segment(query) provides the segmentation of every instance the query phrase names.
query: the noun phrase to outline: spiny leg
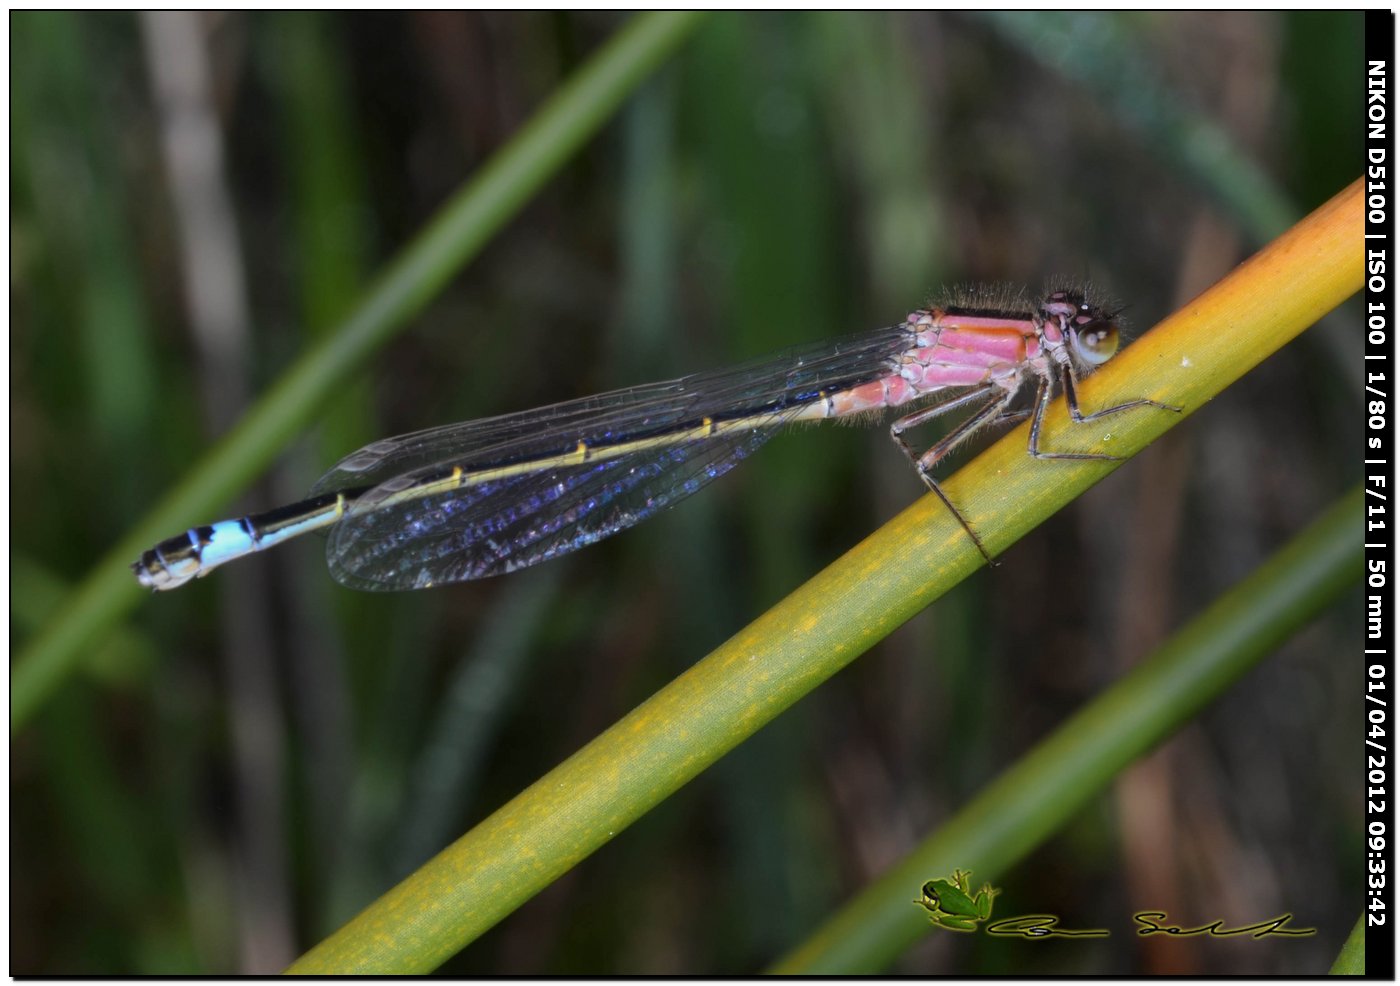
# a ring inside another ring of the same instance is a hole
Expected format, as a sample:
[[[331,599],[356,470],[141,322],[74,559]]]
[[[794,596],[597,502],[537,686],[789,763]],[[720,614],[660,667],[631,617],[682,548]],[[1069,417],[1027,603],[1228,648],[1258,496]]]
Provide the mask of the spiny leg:
[[[918,466],[918,457],[903,436],[905,431],[925,424],[946,413],[990,397],[1002,388],[996,385],[984,385],[948,401],[937,403],[902,416],[890,424],[890,436],[903,451],[917,470]]]
[[[1072,420],[1076,423],[1084,423],[1140,406],[1150,406],[1178,413],[1182,413],[1183,407],[1168,404],[1145,398],[1135,399],[1087,414],[1082,414],[1079,407],[1077,395],[1077,388],[1079,381],[1072,364],[1064,367],[1063,381],[1068,409]]]
[[[922,475],[926,475],[944,458],[951,453],[981,427],[1003,419],[1017,417],[1016,413],[1006,413],[1006,407],[1015,396],[1010,391],[1004,393],[990,401],[919,457],[915,465]]]
[[[1000,425],[1015,424],[1023,421],[1030,416],[1032,412],[1028,410],[1020,410],[1016,411],[1006,411],[1001,414],[992,420],[988,425],[995,426]]]
[[[932,476],[932,468],[983,425],[1017,415],[1006,413],[1006,407],[1014,395],[995,384],[979,388],[952,401],[920,410],[893,422],[890,429],[891,437],[911,461],[923,482],[939,498],[961,525],[990,566],[997,565],[975,531]],[[903,436],[905,430],[925,423],[942,414],[990,396],[991,400],[926,452],[917,457]]]
[[[1040,430],[1045,412],[1054,396],[1049,377],[1042,377],[1038,385],[1032,418],[1028,448],[1029,454],[1038,459],[1094,460],[1121,461],[1122,456],[1099,453],[1070,453],[1042,452],[1039,448]],[[1182,408],[1144,398],[1136,399],[1085,415],[1081,412],[1078,403],[1076,387],[1078,380],[1072,368],[1066,365],[1063,374],[1063,385],[1070,417],[1074,423],[1080,424],[1140,406],[1149,406],[1180,413]]]

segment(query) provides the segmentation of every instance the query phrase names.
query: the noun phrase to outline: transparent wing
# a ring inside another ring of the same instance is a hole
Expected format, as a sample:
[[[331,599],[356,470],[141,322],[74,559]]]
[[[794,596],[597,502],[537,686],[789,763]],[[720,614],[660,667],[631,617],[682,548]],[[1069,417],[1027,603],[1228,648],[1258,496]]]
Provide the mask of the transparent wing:
[[[577,549],[639,522],[725,473],[820,396],[888,375],[911,342],[908,327],[899,326],[793,350],[744,366],[621,391],[516,414],[433,429],[375,443],[341,461],[314,487],[312,494],[370,486],[331,531],[326,557],[333,577],[347,586],[363,589],[401,589],[479,578],[515,570]],[[706,417],[719,422],[753,418],[752,427],[720,429],[705,437],[651,442],[579,462],[542,464],[540,468],[416,497],[402,494],[459,468],[469,474],[565,455],[583,443],[598,451],[635,441],[691,431]]]
[[[607,459],[551,468],[416,498],[386,502],[402,486],[388,483],[366,494],[332,530],[327,549],[328,568],[335,579],[348,587],[365,590],[411,589],[502,574],[571,552],[633,525],[681,499],[728,471],[780,429],[800,407],[773,415],[765,425],[665,447],[649,447]],[[409,483],[439,475],[435,466],[401,478]]]
[[[446,463],[471,468],[486,464],[507,464],[560,454],[583,441],[591,445],[607,444],[623,438],[665,431],[707,416],[718,417],[739,410],[779,409],[811,401],[819,390],[832,390],[877,378],[893,370],[893,360],[909,346],[911,333],[905,324],[863,334],[799,347],[740,366],[617,391],[522,412],[430,429],[371,443],[341,460],[318,481],[307,497],[348,489],[368,488],[421,468]]]

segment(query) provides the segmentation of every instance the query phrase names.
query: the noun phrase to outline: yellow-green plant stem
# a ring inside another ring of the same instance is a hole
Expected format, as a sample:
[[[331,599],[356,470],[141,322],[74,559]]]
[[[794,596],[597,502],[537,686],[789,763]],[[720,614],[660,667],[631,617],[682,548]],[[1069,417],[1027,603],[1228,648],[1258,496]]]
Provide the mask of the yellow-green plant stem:
[[[957,868],[972,870],[979,881],[994,879],[1071,819],[1123,769],[1207,705],[1357,583],[1363,574],[1363,493],[1359,485],[1288,545],[1212,605],[1141,664],[1019,760],[906,857],[874,881],[770,971],[781,974],[822,975],[878,972],[931,928],[922,913],[911,903],[924,881]]]
[[[1365,957],[1365,918],[1364,914],[1356,923],[1340,951],[1337,959],[1329,972],[1330,975],[1365,975],[1366,970]]]
[[[633,821],[980,566],[983,560],[948,510],[932,495],[920,499],[615,725],[473,829],[292,965],[298,973],[428,972],[620,832]],[[1133,455],[1362,286],[1362,189],[1359,180],[1140,340],[1087,382],[1080,401],[1088,410],[1139,396],[1183,406],[1183,414],[1148,408],[1077,427],[1068,422],[1062,399],[1048,416],[1042,447]],[[1116,462],[1038,461],[1026,455],[1027,430],[1023,425],[987,450],[945,485],[993,552],[1005,548],[1114,469]]]
[[[79,665],[84,647],[143,598],[128,565],[155,541],[196,522],[205,522],[311,420],[317,409],[449,281],[609,118],[629,93],[693,31],[701,15],[671,12],[636,15],[532,117],[531,121],[444,205],[432,223],[391,263],[342,325],[299,359],[241,420],[138,525],[96,565],[63,608],[16,658],[11,675],[11,733],[22,727],[43,701]]]

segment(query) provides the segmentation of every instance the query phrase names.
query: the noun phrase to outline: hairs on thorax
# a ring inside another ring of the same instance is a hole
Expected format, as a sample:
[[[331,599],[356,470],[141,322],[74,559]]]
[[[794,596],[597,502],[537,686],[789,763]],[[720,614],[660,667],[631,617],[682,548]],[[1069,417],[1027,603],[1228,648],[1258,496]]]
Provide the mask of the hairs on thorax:
[[[1011,282],[963,283],[942,287],[931,303],[932,307],[951,308],[982,312],[1012,313],[1023,314],[1035,311],[1043,299],[1058,291],[1065,291],[1077,294],[1090,304],[1117,320],[1127,308],[1103,288],[1085,278],[1078,279],[1056,274],[1045,280],[1043,290],[1037,295],[1032,295],[1024,286]],[[1119,321],[1120,332],[1125,327]]]

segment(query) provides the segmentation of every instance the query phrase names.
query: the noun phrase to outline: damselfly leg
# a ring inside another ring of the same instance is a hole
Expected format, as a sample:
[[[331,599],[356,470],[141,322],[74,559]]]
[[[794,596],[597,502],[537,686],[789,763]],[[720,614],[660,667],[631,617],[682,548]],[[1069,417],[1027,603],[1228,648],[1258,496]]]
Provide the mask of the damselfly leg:
[[[1180,413],[1183,408],[1144,398],[1134,399],[1087,414],[1082,413],[1078,401],[1077,390],[1078,378],[1071,364],[1063,368],[1062,382],[1071,421],[1076,424],[1088,423],[1115,414],[1138,407],[1150,407]],[[1044,415],[1054,396],[1054,389],[1050,384],[1049,377],[1042,377],[1039,383],[1032,418],[1028,448],[1029,454],[1038,459],[1083,460],[1097,460],[1120,461],[1122,456],[1100,453],[1076,453],[1046,452],[1039,449],[1040,433]]]
[[[925,484],[940,499],[958,521],[989,565],[996,565],[976,531],[949,498],[932,474],[935,466],[981,428],[993,424],[1005,424],[1031,417],[1028,453],[1036,459],[1089,460],[1117,461],[1123,457],[1105,453],[1049,452],[1040,450],[1041,429],[1046,411],[1054,397],[1057,368],[1072,423],[1083,424],[1139,407],[1152,407],[1179,413],[1182,408],[1142,397],[1086,414],[1079,407],[1074,355],[1083,358],[1083,352],[1065,353],[1065,338],[1079,342],[1079,335],[1069,334],[1069,319],[1058,319],[1063,333],[1056,341],[1059,352],[1036,361],[1026,360],[1019,366],[1016,377],[982,385],[951,400],[920,409],[891,423],[890,436],[906,455]],[[986,402],[969,417],[923,454],[916,455],[903,433],[954,410],[981,402]],[[1030,410],[1008,410],[1028,375],[1037,377],[1036,393]],[[1080,327],[1087,339],[1093,332],[1112,333],[1111,345],[1116,350],[1116,329],[1097,313]],[[1059,314],[1051,314],[1047,305],[1047,325]],[[1065,359],[1059,367],[1054,366],[1055,355]]]
[[[924,408],[895,420],[890,427],[891,437],[908,458],[923,482],[943,503],[958,521],[989,565],[997,565],[971,525],[948,497],[932,474],[933,467],[982,427],[1005,418],[1018,416],[1018,412],[1006,413],[1006,409],[1015,395],[997,384],[978,388],[953,400]],[[904,432],[927,423],[944,414],[982,400],[987,402],[977,411],[924,453],[917,455],[904,436]]]

